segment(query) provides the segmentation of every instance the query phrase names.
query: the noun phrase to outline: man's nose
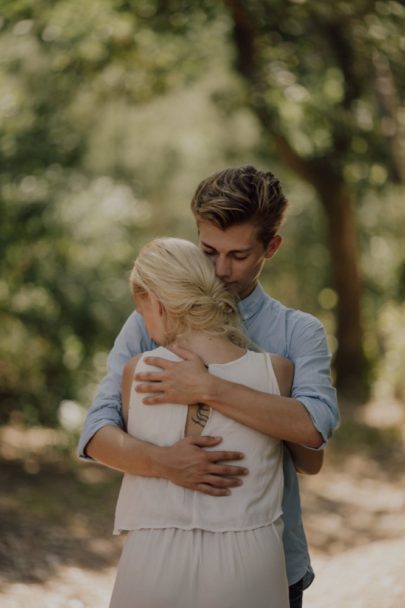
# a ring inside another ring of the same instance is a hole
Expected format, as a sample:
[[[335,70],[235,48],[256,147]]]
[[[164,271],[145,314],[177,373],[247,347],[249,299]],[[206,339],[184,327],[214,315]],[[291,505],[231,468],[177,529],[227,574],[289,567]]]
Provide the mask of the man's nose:
[[[215,272],[216,274],[219,278],[224,279],[230,277],[231,273],[231,265],[230,260],[229,260],[225,257],[218,255],[215,261]]]

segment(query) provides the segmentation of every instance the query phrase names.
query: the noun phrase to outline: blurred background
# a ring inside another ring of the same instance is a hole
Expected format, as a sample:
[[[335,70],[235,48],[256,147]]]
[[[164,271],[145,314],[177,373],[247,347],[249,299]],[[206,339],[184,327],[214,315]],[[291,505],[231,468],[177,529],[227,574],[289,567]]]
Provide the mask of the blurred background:
[[[375,509],[401,510],[404,504],[395,493],[404,449],[405,345],[405,210],[404,5],[398,1],[245,0],[202,1],[172,0],[0,0],[0,407],[1,464],[9,484],[1,502],[5,529],[13,528],[0,552],[0,565],[4,563],[6,587],[28,580],[43,584],[62,563],[80,563],[70,541],[101,535],[86,561],[105,566],[111,562],[110,515],[115,498],[105,502],[106,489],[118,483],[114,474],[76,463],[74,451],[82,420],[105,370],[106,356],[120,327],[133,309],[127,281],[132,262],[143,243],[160,234],[197,239],[189,204],[197,184],[210,173],[228,166],[252,164],[278,175],[291,205],[283,230],[284,246],[264,271],[263,282],[270,294],[286,304],[316,314],[325,325],[334,359],[333,375],[339,389],[343,421],[331,447],[330,481],[343,458],[354,458],[349,468],[355,479],[347,494],[352,495],[366,475],[392,481],[393,503]],[[25,553],[34,530],[54,522],[56,550],[38,547],[38,573]],[[311,534],[314,551],[341,552],[356,544],[330,544],[330,510],[329,504],[325,535],[319,540],[319,524]],[[326,479],[308,482],[308,511],[319,516]],[[63,598],[61,606],[102,605],[92,600]],[[91,528],[89,511],[107,511]],[[390,527],[393,537],[405,529],[403,519]],[[61,506],[60,495],[67,486],[70,499]],[[70,529],[69,543],[61,526]],[[359,535],[360,546],[369,537]]]

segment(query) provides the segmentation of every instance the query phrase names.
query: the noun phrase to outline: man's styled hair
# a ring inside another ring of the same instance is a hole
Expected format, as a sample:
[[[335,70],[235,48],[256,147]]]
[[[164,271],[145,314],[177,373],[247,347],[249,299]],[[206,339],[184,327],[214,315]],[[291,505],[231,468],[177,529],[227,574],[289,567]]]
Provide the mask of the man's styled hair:
[[[240,167],[222,170],[205,179],[199,184],[191,203],[191,208],[197,220],[205,220],[211,222],[223,230],[235,225],[250,223],[258,227],[258,238],[265,247],[277,233],[283,221],[287,204],[287,200],[283,194],[279,180],[270,172],[264,172],[248,165]]]

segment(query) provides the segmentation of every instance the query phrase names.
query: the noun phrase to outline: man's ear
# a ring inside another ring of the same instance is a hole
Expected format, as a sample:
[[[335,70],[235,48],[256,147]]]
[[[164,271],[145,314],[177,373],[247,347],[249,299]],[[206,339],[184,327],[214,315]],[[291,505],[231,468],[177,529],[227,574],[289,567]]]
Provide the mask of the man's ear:
[[[272,258],[282,244],[282,237],[279,235],[275,235],[270,241],[267,246],[265,255],[266,259],[268,259]]]

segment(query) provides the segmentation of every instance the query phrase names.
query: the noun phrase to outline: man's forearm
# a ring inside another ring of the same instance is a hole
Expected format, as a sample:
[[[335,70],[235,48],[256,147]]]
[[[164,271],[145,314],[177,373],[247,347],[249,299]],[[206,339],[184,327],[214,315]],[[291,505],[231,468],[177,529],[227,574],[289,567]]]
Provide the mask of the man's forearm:
[[[177,349],[180,356],[184,356],[184,360],[180,362],[169,361],[158,357],[148,357],[145,362],[161,368],[160,372],[146,372],[136,373],[135,377],[138,382],[135,391],[144,394],[144,403],[150,405],[169,403],[185,404],[203,402],[227,416],[245,425],[275,438],[316,448],[323,444],[323,438],[316,428],[304,405],[297,399],[257,391],[242,385],[224,380],[208,372],[197,355],[183,349]]]
[[[214,496],[224,496],[229,494],[232,488],[239,486],[242,482],[241,478],[249,472],[244,467],[236,465],[234,461],[243,460],[243,454],[235,451],[207,450],[203,448],[214,448],[221,442],[221,438],[205,436],[183,438],[173,445],[166,447],[161,447],[136,439],[115,426],[106,426],[99,430],[88,443],[86,451],[88,455],[103,464],[111,468],[134,475],[167,479],[177,485]]]
[[[160,448],[149,443],[136,439],[118,427],[108,425],[98,430],[86,446],[86,453],[95,460],[109,467],[125,473],[136,475],[151,477],[163,477],[163,470],[160,464],[159,452]]]
[[[292,442],[285,442],[290,453],[296,470],[297,472],[310,475],[315,475],[321,470],[324,456],[324,450],[316,450],[310,449]]]
[[[322,436],[316,429],[306,409],[298,400],[273,394],[263,393],[239,384],[229,382],[208,373],[206,379],[208,380],[201,395],[201,400],[223,414],[249,427],[278,439],[304,445],[313,448],[319,448],[323,442]]]

